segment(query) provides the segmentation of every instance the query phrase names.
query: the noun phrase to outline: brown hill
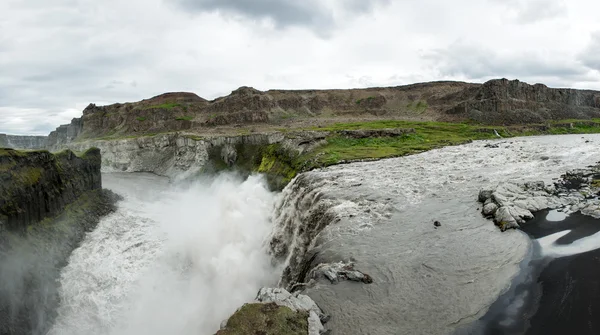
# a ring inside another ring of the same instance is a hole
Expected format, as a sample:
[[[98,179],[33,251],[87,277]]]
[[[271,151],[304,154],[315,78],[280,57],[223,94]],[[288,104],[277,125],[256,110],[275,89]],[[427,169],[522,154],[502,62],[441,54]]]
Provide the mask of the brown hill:
[[[517,80],[498,79],[479,84],[446,81],[423,83],[404,86],[339,90],[278,90],[260,91],[250,87],[241,87],[227,96],[208,101],[192,93],[167,93],[138,102],[98,106],[91,104],[84,110],[82,119],[74,119],[71,125],[63,126],[49,136],[51,144],[81,138],[116,137],[171,131],[186,131],[204,134],[220,129],[251,125],[259,130],[271,127],[301,127],[332,122],[373,119],[391,119],[437,121],[469,121],[485,124],[505,124],[542,123],[548,120],[571,119],[587,119],[600,117],[600,92],[588,90],[562,89],[549,88],[542,84],[531,85]]]

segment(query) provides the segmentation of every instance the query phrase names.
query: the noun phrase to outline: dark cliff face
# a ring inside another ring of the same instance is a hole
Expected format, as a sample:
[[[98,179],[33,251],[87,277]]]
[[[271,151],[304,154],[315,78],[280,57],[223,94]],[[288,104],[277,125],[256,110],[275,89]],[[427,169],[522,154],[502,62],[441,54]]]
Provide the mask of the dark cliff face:
[[[588,90],[562,89],[549,88],[542,84],[531,85],[515,80],[500,79],[489,81],[482,85],[477,90],[472,90],[462,97],[463,101],[447,111],[448,115],[453,115],[458,119],[470,120],[488,124],[510,124],[542,123],[549,120],[574,119],[587,119],[600,117],[600,92]]]
[[[80,157],[68,150],[53,155],[46,151],[19,151],[0,148],[0,335],[18,335],[22,334],[45,335],[54,320],[59,302],[60,271],[66,264],[69,256],[88,232],[93,229],[102,217],[115,210],[116,195],[101,188],[100,166],[101,162],[100,151],[92,148]]]
[[[90,149],[80,157],[76,156],[72,151],[64,151],[53,155],[46,151],[25,152],[7,149],[0,149],[0,227],[4,226],[9,230],[26,230],[27,226],[58,214],[69,204],[74,201],[84,192],[101,189],[101,176],[100,172],[101,162],[100,149]]]

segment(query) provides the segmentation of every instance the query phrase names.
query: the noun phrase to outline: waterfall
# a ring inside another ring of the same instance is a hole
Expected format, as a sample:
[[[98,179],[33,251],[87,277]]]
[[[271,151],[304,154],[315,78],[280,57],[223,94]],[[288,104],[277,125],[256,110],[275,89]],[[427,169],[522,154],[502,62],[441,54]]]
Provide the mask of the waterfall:
[[[132,174],[106,175],[104,186],[126,196],[117,212],[101,221],[97,229],[90,233],[80,247],[74,251],[61,275],[61,305],[58,310],[58,316],[50,335],[89,334],[129,335],[134,334],[214,334],[219,328],[220,322],[226,319],[241,305],[253,299],[261,286],[275,286],[278,276],[265,249],[265,239],[271,231],[271,216],[275,195],[269,191],[262,177],[253,175],[245,181],[230,175],[223,175],[211,181],[205,181],[182,186],[173,186],[156,176]]]

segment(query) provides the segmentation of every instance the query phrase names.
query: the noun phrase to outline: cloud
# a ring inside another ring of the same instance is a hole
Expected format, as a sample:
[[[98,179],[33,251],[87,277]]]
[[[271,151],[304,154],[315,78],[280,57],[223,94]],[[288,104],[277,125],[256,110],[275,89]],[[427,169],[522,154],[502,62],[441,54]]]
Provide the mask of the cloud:
[[[475,46],[461,42],[457,42],[444,49],[438,49],[424,55],[442,76],[457,77],[462,77],[472,80],[482,81],[500,77],[538,80],[547,84],[556,84],[567,86],[575,82],[583,82],[594,78],[588,68],[576,62],[571,62],[568,55],[554,55],[551,59],[545,54],[530,50],[526,51],[517,50],[512,52]]]
[[[582,62],[584,64],[588,67],[595,70],[600,71],[600,31],[591,34],[591,40],[588,46],[584,49],[582,53],[580,53],[579,58]]]
[[[568,9],[563,0],[489,0],[509,9],[512,19],[516,22],[522,24],[531,24],[544,21],[568,16]]]
[[[237,15],[252,20],[271,20],[277,28],[287,28],[293,26],[303,26],[317,31],[324,34],[336,24],[336,14],[350,14],[358,15],[372,11],[377,5],[388,4],[391,0],[343,0],[333,1],[309,0],[173,0],[185,10],[195,12],[218,12],[224,15]]]
[[[60,124],[64,124],[70,122],[72,118],[81,116],[81,109],[73,109],[61,111],[55,110],[0,107],[0,124],[3,131],[9,134],[20,135],[46,135]]]
[[[81,114],[81,110],[90,103],[102,104],[136,101],[170,91],[189,91],[209,99],[228,93],[240,86],[251,86],[261,89],[317,89],[396,85],[435,80],[483,80],[495,77],[508,77],[554,85],[584,88],[600,88],[598,55],[598,36],[590,42],[589,33],[598,29],[597,19],[600,3],[593,0],[558,1],[522,0],[456,0],[452,2],[437,0],[279,0],[258,0],[254,1],[214,0],[29,0],[25,1],[0,1],[0,97],[0,133],[45,133]]]

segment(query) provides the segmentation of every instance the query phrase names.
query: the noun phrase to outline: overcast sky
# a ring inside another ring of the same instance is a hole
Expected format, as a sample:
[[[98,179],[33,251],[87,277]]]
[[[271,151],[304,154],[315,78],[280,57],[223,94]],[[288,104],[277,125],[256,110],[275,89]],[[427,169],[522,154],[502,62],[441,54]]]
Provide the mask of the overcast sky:
[[[45,134],[74,117],[79,117],[83,108],[91,102],[103,104],[141,100],[168,91],[190,91],[209,99],[228,94],[239,86],[252,86],[259,89],[340,88],[399,85],[432,80],[464,80],[478,82],[500,77],[555,86],[600,89],[600,2],[591,0],[216,0],[0,0],[0,133],[25,134]]]

